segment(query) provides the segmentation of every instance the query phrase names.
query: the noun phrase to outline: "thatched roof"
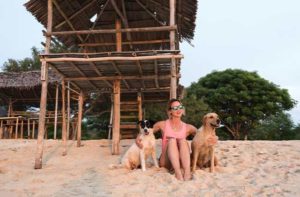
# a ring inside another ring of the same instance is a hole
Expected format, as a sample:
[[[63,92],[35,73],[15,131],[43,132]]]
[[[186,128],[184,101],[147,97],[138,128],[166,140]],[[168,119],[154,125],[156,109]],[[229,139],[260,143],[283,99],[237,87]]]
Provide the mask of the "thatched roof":
[[[122,28],[150,27],[165,26],[169,25],[169,0],[123,0],[121,5],[118,14],[114,8],[113,2],[119,3],[118,1],[106,0],[53,0],[53,32],[64,31],[96,29],[94,30],[115,29],[115,17],[122,15]],[[194,35],[197,6],[197,0],[176,0],[176,22],[179,41],[183,39],[189,41],[193,39]],[[123,34],[123,42],[141,41],[150,40],[163,40],[154,44],[137,44],[130,48],[128,44],[123,46],[123,51],[156,50],[169,48],[169,31],[162,32],[151,32]],[[115,37],[113,34],[75,35],[58,36],[59,40],[68,46],[78,46],[78,44],[91,43],[115,43]],[[31,0],[25,4],[26,9],[33,14],[40,23],[47,27],[47,0]],[[94,52],[115,51],[115,44],[101,46],[94,48]],[[91,18],[97,14],[98,18],[95,23],[91,22]]]
[[[25,89],[29,89],[33,88],[37,86],[41,86],[41,75],[40,71],[28,71],[26,72],[0,72],[0,89],[13,88],[19,89],[20,90]],[[48,75],[48,80],[49,84],[52,84],[57,82],[60,83],[61,81],[60,77],[54,73],[50,71]]]
[[[0,72],[0,98],[2,104],[7,104],[9,99],[12,99],[16,104],[14,105],[26,105],[39,106],[39,103],[41,91],[41,75],[40,71],[29,71],[27,72]],[[55,97],[55,87],[56,83],[61,83],[60,77],[51,71],[49,71],[48,97],[48,99],[53,101]]]

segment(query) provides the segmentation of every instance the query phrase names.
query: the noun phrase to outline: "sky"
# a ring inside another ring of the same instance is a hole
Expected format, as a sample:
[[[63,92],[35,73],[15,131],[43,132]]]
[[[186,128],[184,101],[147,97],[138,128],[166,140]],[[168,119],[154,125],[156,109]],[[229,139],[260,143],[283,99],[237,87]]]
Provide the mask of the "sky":
[[[180,83],[186,87],[200,78],[205,76],[213,71],[221,71],[230,68],[236,68],[251,71],[255,71],[263,78],[277,85],[281,88],[287,89],[292,98],[298,101],[297,105],[293,110],[289,111],[295,124],[300,123],[300,7],[300,0],[199,0],[198,6],[195,35],[191,45],[185,42],[181,44],[181,52],[184,56],[181,66],[181,76]],[[31,48],[34,46],[42,48],[41,42],[46,41],[42,34],[43,26],[27,11],[23,5],[27,0],[15,0],[13,1],[0,1],[0,23],[1,27],[0,36],[0,67],[9,58],[18,59],[22,59],[26,57],[31,57]]]

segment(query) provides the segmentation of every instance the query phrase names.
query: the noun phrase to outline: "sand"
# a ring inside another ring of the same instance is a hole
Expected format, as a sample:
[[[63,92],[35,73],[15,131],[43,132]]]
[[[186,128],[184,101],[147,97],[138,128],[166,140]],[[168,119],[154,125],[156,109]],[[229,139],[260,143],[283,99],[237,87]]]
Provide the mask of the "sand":
[[[202,170],[198,169],[193,176],[193,180],[184,182],[176,180],[174,176],[162,168],[156,169],[149,164],[146,173],[139,169],[131,171],[124,169],[109,169],[109,165],[118,163],[120,155],[111,155],[109,140],[82,141],[83,146],[78,148],[75,141],[68,141],[68,156],[62,156],[62,142],[57,140],[46,140],[44,144],[43,168],[39,170],[33,170],[36,145],[36,140],[0,140],[0,197],[23,196],[133,196],[181,196],[226,196],[230,197],[241,196],[300,196],[300,141],[220,141],[216,148],[216,154],[220,161],[220,166],[215,173],[211,173],[206,169]],[[133,141],[124,139],[121,143],[122,154]],[[161,148],[160,140],[157,140],[158,156]]]

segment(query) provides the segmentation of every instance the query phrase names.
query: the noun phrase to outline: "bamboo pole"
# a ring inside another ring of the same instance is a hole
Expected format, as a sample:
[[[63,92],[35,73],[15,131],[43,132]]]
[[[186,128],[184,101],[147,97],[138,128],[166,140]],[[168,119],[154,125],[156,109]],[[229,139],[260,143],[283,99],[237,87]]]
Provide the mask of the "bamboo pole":
[[[109,141],[111,138],[112,125],[113,121],[113,112],[114,106],[112,101],[110,116],[109,128],[108,137]]]
[[[32,135],[32,139],[36,138],[35,137],[35,120],[33,120],[33,124]]]
[[[157,44],[168,43],[171,41],[168,39],[163,39],[159,40],[148,40],[150,41],[144,40],[136,41],[126,42],[122,42],[122,45],[133,45],[150,44]],[[78,44],[78,46],[88,47],[92,47],[107,46],[112,46],[116,44],[115,42],[111,42],[107,43],[88,43]]]
[[[23,139],[24,125],[24,120],[22,118],[21,123],[21,139]]]
[[[133,28],[126,28],[118,30],[114,29],[107,29],[89,30],[80,30],[72,31],[68,31],[50,32],[52,33],[46,32],[45,35],[48,36],[67,35],[78,34],[114,34],[119,31],[123,33],[128,32],[152,32],[167,31],[176,30],[177,28],[177,26],[175,25],[173,26],[167,26],[151,27]]]
[[[170,70],[171,75],[170,88],[171,86],[170,94],[170,98],[177,98],[176,90],[177,88],[177,78],[176,73],[177,75],[176,68],[176,62],[175,58],[172,58],[171,61],[171,72]],[[169,0],[170,12],[170,26],[175,25],[176,5],[176,0]],[[171,30],[170,33],[170,50],[175,50],[175,30]]]
[[[156,77],[159,79],[170,79],[171,75],[163,75],[158,77],[157,76],[153,75],[144,75],[142,76],[112,76],[94,77],[79,77],[65,78],[66,81],[81,81],[90,80],[90,81],[94,80],[98,81],[96,80],[140,80],[145,79],[143,80],[150,79],[155,79]]]
[[[3,135],[3,121],[1,119],[0,124],[0,139],[4,138],[2,137]]]
[[[47,97],[48,77],[48,64],[44,61],[42,59],[41,76],[41,84],[42,82],[41,97],[40,105],[39,124],[38,134],[37,145],[37,149],[35,159],[35,164],[34,168],[37,169],[41,169],[42,167],[43,144],[45,129],[45,119],[46,113]],[[47,34],[51,34],[52,30],[53,9],[53,7],[52,0],[48,0],[48,9],[47,14],[48,12],[47,19]],[[46,39],[45,54],[49,54],[50,50],[51,36],[47,36]]]
[[[82,91],[81,91],[79,96],[78,107],[78,118],[77,129],[78,127],[77,134],[77,147],[80,147],[81,145],[81,128],[82,130],[81,126],[82,120],[83,108],[83,104],[84,96]]]
[[[141,92],[139,92],[137,96],[138,108],[138,119],[139,121],[143,119],[142,105],[142,101]]]
[[[70,132],[70,83],[68,80],[67,85],[67,140],[69,140]]]
[[[18,137],[18,130],[19,118],[17,118],[16,121],[15,134],[15,139],[19,138]]]
[[[62,155],[65,156],[67,153],[67,135],[66,120],[65,103],[65,83],[63,79],[62,84],[62,137],[63,147],[63,151]]]
[[[183,58],[183,55],[179,54],[175,55],[170,54],[166,55],[160,55],[144,56],[126,57],[115,57],[111,56],[107,57],[87,58],[89,57],[81,58],[63,57],[58,58],[44,57],[41,54],[41,60],[45,60],[47,62],[93,62],[112,61],[136,61],[141,60],[141,61],[145,60],[149,60],[168,59],[173,59],[171,58],[179,59]]]
[[[57,123],[58,109],[58,95],[59,93],[58,84],[56,84],[56,91],[55,106],[55,113],[54,128],[54,138],[56,141],[57,135]]]
[[[112,147],[112,154],[115,155],[120,153],[119,151],[120,133],[120,80],[115,80],[114,83],[114,92],[113,90],[114,96],[114,102],[113,125],[113,130]]]
[[[27,138],[30,139],[30,119],[28,119],[27,122]]]
[[[117,52],[121,52],[122,50],[122,33],[120,32],[121,28],[121,21],[119,17],[116,19],[115,25],[116,27],[117,32],[116,30],[116,50]]]

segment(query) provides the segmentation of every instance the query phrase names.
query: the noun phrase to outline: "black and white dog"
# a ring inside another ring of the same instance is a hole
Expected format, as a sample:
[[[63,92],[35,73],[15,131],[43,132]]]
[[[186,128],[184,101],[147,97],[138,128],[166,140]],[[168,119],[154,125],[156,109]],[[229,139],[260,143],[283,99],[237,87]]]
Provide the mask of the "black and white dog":
[[[155,138],[153,132],[153,122],[148,120],[142,120],[138,122],[140,129],[139,137],[144,148],[140,149],[135,142],[130,146],[130,147],[125,153],[121,160],[120,164],[117,166],[111,166],[114,167],[124,167],[128,169],[135,169],[141,166],[142,170],[142,171],[146,171],[146,161],[149,156],[151,156],[155,167],[159,168],[158,163],[156,156],[156,147]]]

